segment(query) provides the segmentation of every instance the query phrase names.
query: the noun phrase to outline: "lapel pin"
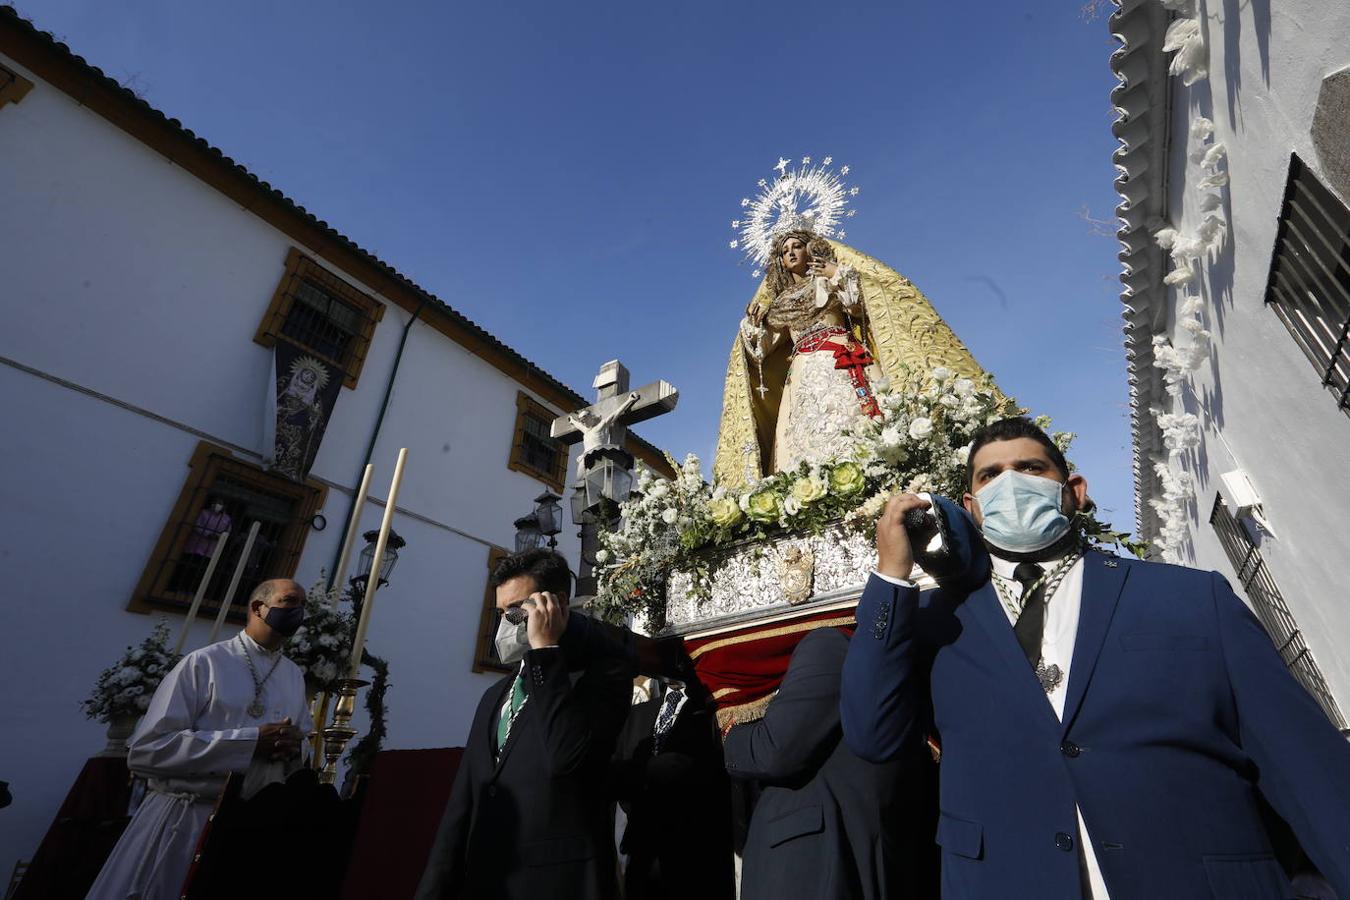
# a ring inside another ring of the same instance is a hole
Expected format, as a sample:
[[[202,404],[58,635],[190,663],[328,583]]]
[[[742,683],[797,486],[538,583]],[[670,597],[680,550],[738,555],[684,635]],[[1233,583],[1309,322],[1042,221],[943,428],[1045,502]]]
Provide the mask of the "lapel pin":
[[[1119,564],[1118,560],[1114,559],[1105,559],[1105,565],[1110,568],[1118,568]]]

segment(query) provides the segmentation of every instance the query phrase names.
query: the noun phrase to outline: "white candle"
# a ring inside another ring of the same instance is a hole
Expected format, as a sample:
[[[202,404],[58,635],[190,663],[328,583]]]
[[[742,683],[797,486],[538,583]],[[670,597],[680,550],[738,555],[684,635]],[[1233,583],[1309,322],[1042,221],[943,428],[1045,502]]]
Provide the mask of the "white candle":
[[[191,604],[174,650],[175,655],[181,654],[191,626],[194,622],[204,596],[231,532],[227,530],[218,534],[216,538],[216,543],[209,561]]]
[[[383,560],[388,541],[407,454],[407,448],[402,448],[399,452],[375,548],[370,572],[367,581],[365,595],[351,653],[348,678],[356,678],[359,672],[362,652],[367,633]]]
[[[251,526],[244,545],[227,590],[220,603],[220,607],[214,624],[207,641],[207,645],[215,643],[225,621],[232,599],[240,581],[261,523],[255,519]]]
[[[370,482],[373,472],[373,464],[367,464],[355,499],[349,523],[340,552],[338,563],[329,586],[329,591],[345,583],[352,550],[356,536],[359,531],[359,523],[368,492]]]

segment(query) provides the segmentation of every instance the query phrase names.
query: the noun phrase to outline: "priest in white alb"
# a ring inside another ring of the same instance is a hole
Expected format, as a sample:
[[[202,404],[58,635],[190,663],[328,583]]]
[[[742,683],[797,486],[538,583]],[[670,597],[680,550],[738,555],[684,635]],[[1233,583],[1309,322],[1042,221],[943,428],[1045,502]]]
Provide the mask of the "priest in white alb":
[[[302,739],[312,731],[301,669],[282,654],[282,645],[304,620],[305,591],[294,580],[278,579],[261,583],[249,598],[246,627],[234,637],[188,653],[163,680],[128,744],[128,768],[149,782],[146,795],[87,895],[90,900],[178,900],[200,836],[230,773],[243,774],[242,797],[247,798],[267,784],[282,780],[301,765]]]

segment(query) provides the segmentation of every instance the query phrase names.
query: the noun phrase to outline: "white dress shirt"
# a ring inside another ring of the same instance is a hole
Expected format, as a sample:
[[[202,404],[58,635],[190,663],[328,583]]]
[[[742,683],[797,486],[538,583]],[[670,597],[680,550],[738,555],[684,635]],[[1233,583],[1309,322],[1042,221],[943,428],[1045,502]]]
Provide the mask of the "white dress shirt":
[[[1057,718],[1062,720],[1069,681],[1081,607],[1084,561],[1080,558],[1075,562],[1056,587],[1052,595],[1044,599],[1047,603],[1042,646],[1042,661],[1045,666],[1058,666],[1064,677],[1046,696]],[[1077,809],[1083,897],[1087,900],[1110,900],[1081,809]],[[1021,585],[1012,578],[1017,563],[990,555],[995,578],[1004,578],[1002,585],[1010,596],[1020,600],[1016,608],[1009,608],[1002,598],[1003,592],[995,591],[1011,627],[1020,615]],[[1047,573],[1053,570],[1063,556],[1039,563]],[[911,583],[877,573],[879,577],[894,584],[915,586]]]

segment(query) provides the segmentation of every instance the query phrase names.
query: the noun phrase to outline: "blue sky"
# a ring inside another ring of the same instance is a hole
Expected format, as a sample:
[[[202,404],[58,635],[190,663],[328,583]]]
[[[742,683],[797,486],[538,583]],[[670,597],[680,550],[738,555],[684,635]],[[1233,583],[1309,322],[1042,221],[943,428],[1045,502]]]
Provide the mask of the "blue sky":
[[[1128,415],[1114,228],[1085,221],[1113,219],[1110,40],[1105,21],[1084,22],[1077,2],[855,3],[497,3],[313,0],[184,4],[181,0],[17,0],[22,14],[315,213],[584,394],[599,363],[618,355],[640,383],[665,377],[682,391],[677,412],[641,427],[643,435],[678,454],[693,450],[711,464],[729,341],[755,284],[727,243],[740,204],[779,157],[833,156],[861,189],[847,241],[911,277],[1007,392],[1079,436],[1072,455],[1116,526],[1133,527]]]

